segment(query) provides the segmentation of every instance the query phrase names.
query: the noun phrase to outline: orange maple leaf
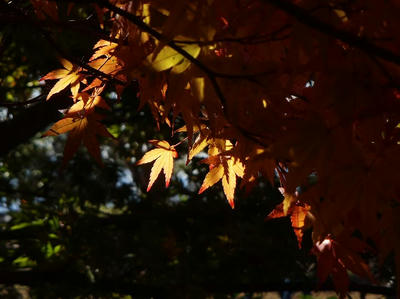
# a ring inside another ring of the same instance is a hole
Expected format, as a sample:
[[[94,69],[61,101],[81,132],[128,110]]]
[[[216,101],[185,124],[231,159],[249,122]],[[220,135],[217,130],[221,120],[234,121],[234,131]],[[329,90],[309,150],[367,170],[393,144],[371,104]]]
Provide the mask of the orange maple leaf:
[[[60,61],[64,67],[64,69],[58,69],[50,72],[46,75],[40,79],[40,81],[47,80],[59,79],[58,81],[52,88],[47,96],[46,100],[50,100],[51,96],[63,90],[70,85],[72,95],[75,100],[79,92],[80,84],[80,80],[82,76],[79,72],[80,72],[81,68],[72,64],[72,63],[65,59],[60,59]]]
[[[91,155],[95,158],[96,162],[102,165],[99,143],[96,136],[110,137],[114,138],[108,131],[106,127],[99,121],[102,120],[103,116],[95,112],[94,107],[96,106],[108,109],[110,108],[101,97],[90,97],[85,94],[78,97],[82,99],[80,100],[71,107],[64,116],[64,118],[55,123],[48,131],[43,134],[43,137],[48,136],[55,136],[69,132],[68,138],[64,149],[63,168],[74,155],[82,143],[85,145]]]
[[[165,184],[167,188],[169,185],[173,170],[173,158],[177,158],[177,152],[174,147],[170,145],[167,141],[151,140],[149,142],[156,146],[156,148],[151,150],[144,155],[135,165],[140,165],[154,161],[155,161],[150,174],[149,183],[147,188],[147,192],[149,191],[162,170],[163,170],[165,177]]]
[[[266,219],[267,220],[284,217],[286,216],[290,216],[292,227],[297,239],[299,248],[303,247],[302,246],[302,241],[303,233],[305,226],[305,220],[307,215],[311,208],[309,205],[302,203],[298,200],[297,200],[295,195],[292,195],[285,192],[283,188],[280,188],[280,190],[284,196],[284,200],[274,208],[274,210],[270,212]]]

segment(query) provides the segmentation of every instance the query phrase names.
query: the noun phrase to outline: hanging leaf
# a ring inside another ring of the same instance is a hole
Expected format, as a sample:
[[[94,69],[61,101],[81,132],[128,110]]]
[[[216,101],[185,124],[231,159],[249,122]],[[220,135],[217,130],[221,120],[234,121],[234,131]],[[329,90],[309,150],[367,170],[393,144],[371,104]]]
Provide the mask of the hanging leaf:
[[[151,171],[148,185],[147,192],[149,191],[162,170],[163,170],[165,177],[165,186],[168,187],[171,179],[173,168],[173,159],[178,157],[177,152],[174,147],[170,146],[170,145],[167,141],[152,140],[148,141],[158,148],[148,151],[135,165],[140,165],[154,161]]]
[[[213,185],[222,180],[222,184],[225,195],[232,209],[235,205],[234,200],[234,193],[236,186],[236,176],[243,178],[244,172],[244,166],[242,162],[238,159],[234,157],[230,156],[226,156],[221,153],[221,154],[209,157],[209,158],[202,160],[202,162],[210,165],[210,170],[206,176],[200,189],[198,193],[200,194]],[[227,142],[226,146],[231,149],[232,143]],[[216,146],[210,148],[211,153]]]
[[[172,72],[177,73],[181,73],[187,69],[190,66],[191,62],[186,58],[168,46],[164,46],[155,58],[152,54],[148,56],[147,60],[153,70],[158,71],[163,71],[169,69],[173,67]],[[190,44],[182,47],[183,51],[184,50],[194,58],[198,56],[201,48],[196,44]]]
[[[61,59],[60,61],[63,65],[65,69],[59,69],[51,72],[46,75],[40,79],[40,81],[47,80],[53,80],[58,79],[57,83],[54,85],[48,94],[46,100],[49,100],[54,94],[58,93],[66,88],[66,87],[71,86],[71,92],[75,100],[78,93],[80,85],[80,80],[82,77],[79,73],[81,69],[78,67],[73,65],[72,63],[65,59]]]

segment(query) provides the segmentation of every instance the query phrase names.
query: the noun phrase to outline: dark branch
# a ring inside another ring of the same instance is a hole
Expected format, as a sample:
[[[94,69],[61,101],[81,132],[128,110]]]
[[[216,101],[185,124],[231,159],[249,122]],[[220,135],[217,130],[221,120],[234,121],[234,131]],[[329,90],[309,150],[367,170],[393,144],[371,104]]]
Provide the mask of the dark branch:
[[[55,41],[52,37],[49,32],[42,27],[40,22],[37,22],[22,12],[17,8],[10,5],[5,5],[4,9],[7,9],[7,13],[11,13],[13,17],[24,18],[28,22],[37,28],[39,32],[43,35],[46,40],[54,49],[57,52],[62,56],[76,65],[80,66],[89,73],[94,76],[100,78],[106,79],[110,82],[116,84],[122,85],[126,85],[126,83],[112,76],[94,68],[85,63],[67,54]]]
[[[96,27],[94,23],[88,20],[74,20],[66,21],[44,20],[35,20],[24,15],[8,14],[5,12],[0,12],[0,24],[17,24],[19,25],[24,24],[37,26],[51,30],[55,28],[66,29],[76,32],[81,33],[88,35],[95,36],[101,39],[115,43],[122,44],[126,42],[115,37],[110,36],[105,30]]]
[[[32,99],[32,101],[43,101],[25,109],[18,114],[11,120],[0,122],[0,136],[8,142],[2,142],[0,148],[0,157],[6,154],[11,150],[18,145],[29,140],[31,138],[38,132],[42,130],[51,123],[58,120],[61,115],[58,110],[70,107],[73,103],[71,98],[64,92],[54,95],[54,98],[50,101],[44,101],[45,95]]]
[[[7,107],[18,107],[25,106],[36,103],[41,102],[45,100],[45,98],[42,94],[31,99],[27,100],[23,102],[8,102],[0,101],[0,106]]]
[[[242,128],[238,127],[229,117],[228,109],[225,97],[217,81],[217,78],[238,79],[245,79],[258,84],[254,77],[256,76],[267,75],[274,72],[268,71],[258,74],[249,75],[237,74],[225,74],[214,71],[210,69],[200,61],[181,48],[175,41],[169,41],[160,33],[145,23],[138,17],[113,5],[107,1],[103,0],[98,0],[94,2],[103,7],[107,8],[111,11],[124,17],[144,31],[148,33],[161,42],[163,42],[187,59],[204,72],[210,81],[217,96],[220,100],[222,106],[222,110],[226,118],[231,124],[233,126],[240,131],[243,136],[262,146],[267,146],[257,138],[247,132]]]
[[[226,101],[218,83],[216,79],[217,74],[191,55],[186,51],[179,46],[173,41],[169,41],[160,33],[148,25],[144,22],[138,17],[130,13],[115,6],[107,1],[101,0],[93,1],[101,6],[106,8],[113,12],[122,16],[137,26],[137,27],[153,36],[154,38],[170,47],[187,59],[205,73],[209,79],[213,87],[223,106],[225,107]]]
[[[366,53],[390,62],[400,65],[400,55],[389,50],[378,46],[372,43],[365,38],[356,35],[352,33],[337,28],[328,23],[322,21],[316,17],[310,15],[307,11],[296,5],[286,0],[265,0],[263,1],[269,3],[285,12],[296,19],[299,22],[315,30],[332,37],[341,40],[341,41]]]
[[[211,45],[218,43],[236,43],[244,45],[249,45],[260,44],[270,42],[280,41],[284,40],[289,37],[289,31],[292,26],[291,24],[286,24],[278,29],[272,32],[264,34],[258,35],[253,35],[241,37],[223,38],[217,38],[212,40],[206,41],[202,41],[196,40],[198,41],[188,40],[173,40],[177,44],[197,44],[202,46]]]
[[[44,36],[51,46],[63,57],[75,64],[81,67],[88,72],[94,76],[97,77],[105,79],[113,83],[121,85],[126,85],[127,83],[120,80],[112,76],[92,67],[87,64],[82,62],[67,54],[64,50],[60,48],[48,32],[42,30],[42,32]]]

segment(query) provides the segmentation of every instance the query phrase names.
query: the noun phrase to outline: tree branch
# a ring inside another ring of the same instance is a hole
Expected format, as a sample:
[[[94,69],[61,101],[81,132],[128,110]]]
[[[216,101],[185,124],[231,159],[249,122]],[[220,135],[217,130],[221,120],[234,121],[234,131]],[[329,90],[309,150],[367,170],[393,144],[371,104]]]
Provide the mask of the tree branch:
[[[59,28],[64,29],[68,29],[75,32],[84,33],[88,35],[96,36],[101,39],[109,41],[115,43],[124,44],[125,41],[110,36],[105,30],[95,27],[94,23],[88,20],[73,20],[69,21],[41,20],[35,20],[24,15],[16,14],[9,14],[5,11],[0,12],[0,24],[19,24],[17,25],[25,24],[48,28],[49,29]]]
[[[144,22],[138,17],[130,13],[115,6],[107,1],[103,0],[96,0],[95,3],[110,10],[111,11],[122,16],[128,20],[142,30],[148,33],[161,42],[165,43],[168,46],[173,49],[187,59],[205,73],[209,79],[217,95],[220,99],[222,105],[225,106],[226,105],[226,101],[218,83],[216,79],[217,74],[191,55],[186,51],[179,46],[173,41],[169,41],[160,33],[148,25]]]
[[[22,17],[26,19],[31,24],[37,28],[38,30],[44,37],[47,41],[54,49],[60,55],[69,60],[76,65],[77,65],[88,71],[91,74],[96,77],[106,79],[111,82],[117,84],[122,85],[126,85],[127,83],[120,80],[112,76],[94,68],[85,63],[74,58],[69,55],[62,49],[58,45],[52,37],[49,32],[44,29],[44,28],[40,26],[41,23],[34,20],[22,12],[17,8],[13,7],[10,5],[4,7],[9,10],[7,11],[14,14],[14,17]]]
[[[106,79],[113,83],[125,86],[127,83],[120,80],[112,76],[92,67],[87,64],[80,61],[69,55],[63,50],[61,49],[50,35],[49,33],[43,30],[42,31],[42,32],[46,39],[51,45],[59,54],[73,63],[81,67],[85,70],[86,70],[91,74],[96,77]]]
[[[264,43],[277,41],[281,41],[289,37],[289,32],[282,34],[291,29],[292,25],[290,24],[286,24],[278,29],[272,32],[264,34],[258,35],[253,35],[241,37],[233,38],[218,38],[211,40],[205,41],[181,40],[174,40],[175,43],[180,44],[197,44],[202,46],[213,45],[217,43],[236,43],[244,45],[252,45]]]
[[[8,102],[0,101],[0,106],[5,107],[19,107],[44,101],[45,99],[45,98],[42,94],[40,95],[35,97],[31,99],[27,100],[23,102]]]
[[[330,24],[322,21],[316,17],[309,14],[306,10],[286,0],[263,0],[264,2],[269,3],[293,17],[299,22],[315,30],[339,40],[368,54],[396,64],[400,66],[400,55],[389,50],[376,45],[367,40],[366,38],[360,37],[350,32],[336,28]]]
[[[26,109],[10,120],[2,122],[0,122],[0,136],[8,142],[2,142],[0,148],[0,157],[8,153],[8,152],[21,143],[25,142],[32,137],[39,131],[44,129],[49,124],[59,119],[61,114],[57,111],[72,106],[72,99],[64,92],[54,95],[54,99],[50,101],[44,101],[45,94],[33,99],[31,103],[34,102],[43,101]],[[27,104],[23,101],[23,105]]]

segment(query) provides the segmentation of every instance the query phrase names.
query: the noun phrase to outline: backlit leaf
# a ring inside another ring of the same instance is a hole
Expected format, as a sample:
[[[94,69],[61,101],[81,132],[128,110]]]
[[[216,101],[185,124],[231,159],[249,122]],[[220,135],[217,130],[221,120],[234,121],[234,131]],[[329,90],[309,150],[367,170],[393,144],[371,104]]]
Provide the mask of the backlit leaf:
[[[165,177],[165,186],[168,187],[169,185],[173,170],[173,159],[177,157],[177,152],[167,141],[152,140],[148,141],[158,148],[148,151],[135,165],[140,165],[154,161],[155,161],[153,165],[151,170],[150,177],[147,189],[149,191],[162,170],[163,170]]]
[[[151,54],[147,59],[151,67],[156,71],[163,71],[173,67],[175,68],[172,71],[176,73],[180,73],[186,70],[190,66],[190,62],[180,54],[173,49],[165,45],[155,58]],[[190,45],[183,46],[182,49],[189,53],[189,54],[195,58],[199,55],[200,51],[200,47],[196,44],[188,44]]]
[[[67,87],[71,85],[71,92],[75,100],[78,93],[80,84],[78,83],[82,77],[79,73],[80,71],[79,67],[74,66],[72,63],[65,59],[60,60],[63,65],[65,69],[60,69],[50,72],[39,80],[48,80],[59,79],[55,85],[52,88],[48,94],[46,100],[49,100],[54,94],[58,93],[63,90]]]

